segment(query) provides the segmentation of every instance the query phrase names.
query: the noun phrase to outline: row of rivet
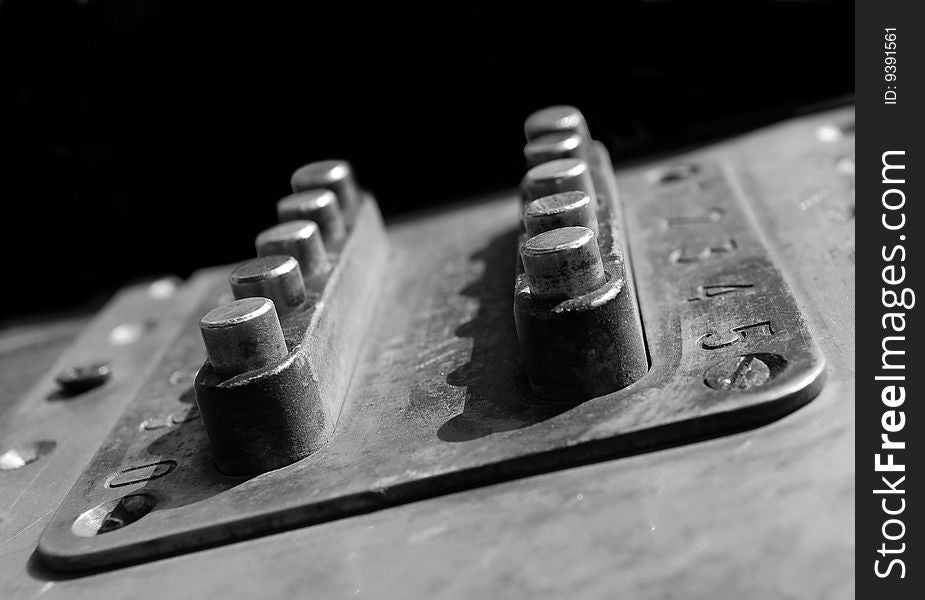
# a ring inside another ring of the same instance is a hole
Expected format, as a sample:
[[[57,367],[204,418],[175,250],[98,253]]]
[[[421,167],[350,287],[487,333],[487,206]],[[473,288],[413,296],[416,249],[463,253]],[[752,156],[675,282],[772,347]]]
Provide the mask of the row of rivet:
[[[640,316],[621,245],[619,210],[609,178],[613,177],[605,149],[590,137],[586,122],[578,108],[556,105],[533,113],[525,122],[526,145],[523,151],[529,168],[522,181],[522,231],[519,258],[523,269],[515,284],[514,319],[526,374],[536,395],[555,401],[577,401],[606,394],[630,385],[646,373],[648,365]]]
[[[257,257],[242,263],[231,272],[229,281],[235,301],[215,308],[201,318],[200,328],[209,360],[217,372],[232,376],[276,363],[288,354],[279,316],[304,307],[307,301],[306,282],[322,277],[332,268],[328,250],[343,243],[361,201],[361,195],[349,164],[341,159],[310,163],[296,170],[291,179],[292,194],[279,201],[276,208],[280,223],[258,234],[255,241]]]
[[[533,113],[526,120],[524,129],[527,140],[523,153],[530,167],[523,179],[521,189],[524,202],[522,217],[524,228],[529,239],[521,246],[520,253],[531,294],[550,300],[565,300],[596,290],[605,280],[603,263],[598,243],[597,201],[590,168],[586,159],[589,151],[590,137],[585,119],[579,110],[570,106],[554,106]]]

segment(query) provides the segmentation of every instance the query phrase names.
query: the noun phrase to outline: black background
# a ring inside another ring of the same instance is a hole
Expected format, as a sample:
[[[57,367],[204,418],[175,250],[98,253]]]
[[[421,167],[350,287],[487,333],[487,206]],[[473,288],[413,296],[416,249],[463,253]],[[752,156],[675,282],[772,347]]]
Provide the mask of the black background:
[[[251,257],[254,234],[274,221],[274,202],[288,192],[288,176],[300,163],[338,156],[352,161],[362,184],[375,192],[387,217],[518,183],[522,170],[522,121],[531,110],[553,103],[573,103],[584,109],[595,135],[609,142],[618,161],[723,136],[843,99],[853,93],[853,6],[846,2],[738,2],[725,4],[649,2],[284,3],[201,3],[155,0],[6,0],[2,5],[0,153],[6,316],[72,305],[111,291],[131,279],[165,272],[185,276],[196,268]]]

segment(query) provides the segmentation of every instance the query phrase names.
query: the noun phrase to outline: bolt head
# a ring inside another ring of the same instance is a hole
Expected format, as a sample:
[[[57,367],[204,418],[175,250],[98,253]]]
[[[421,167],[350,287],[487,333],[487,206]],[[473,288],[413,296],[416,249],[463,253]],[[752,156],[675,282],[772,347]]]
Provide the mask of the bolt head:
[[[73,394],[84,392],[100,386],[110,379],[112,373],[112,369],[109,363],[103,362],[92,363],[70,367],[58,373],[55,379],[58,384],[65,392]]]

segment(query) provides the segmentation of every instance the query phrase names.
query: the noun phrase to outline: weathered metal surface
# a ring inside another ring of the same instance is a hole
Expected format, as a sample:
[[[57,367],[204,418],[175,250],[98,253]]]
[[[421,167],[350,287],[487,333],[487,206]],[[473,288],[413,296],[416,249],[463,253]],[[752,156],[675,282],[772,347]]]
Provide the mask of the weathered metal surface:
[[[528,255],[531,243],[537,239],[522,235],[519,244],[520,252],[514,288],[514,317],[524,367],[532,389],[540,397],[553,402],[577,402],[623,389],[643,377],[650,367],[631,266],[624,246],[627,236],[625,219],[618,195],[609,154],[603,144],[591,140],[585,151],[586,161],[567,161],[586,166],[587,178],[573,183],[588,186],[580,188],[590,197],[590,215],[581,218],[595,233],[593,265],[605,274],[582,283],[587,274],[577,277],[580,288],[560,298],[545,298]],[[525,206],[525,230],[529,232],[530,209],[537,204],[556,198],[559,194],[532,201]],[[569,280],[579,273],[573,266],[565,265]],[[530,180],[533,168],[524,179]]]
[[[209,359],[198,372],[195,382],[196,399],[211,445],[211,453],[220,472],[234,476],[254,475],[288,465],[320,449],[334,431],[354,368],[368,333],[367,329],[374,309],[388,248],[378,209],[371,197],[364,200],[347,219],[351,237],[328,244],[327,251],[317,235],[313,237],[330,269],[305,278],[307,302],[299,308],[282,311],[278,318],[271,300],[251,297],[231,303],[228,308],[254,303],[270,309],[248,323],[264,323],[260,330],[276,340],[276,351],[271,351],[257,340],[264,337],[235,316],[232,331],[243,330],[244,349],[251,358],[259,358],[263,365],[223,372],[215,358],[212,346],[220,354],[229,346],[224,342],[209,344],[209,327],[201,330]],[[315,227],[312,221],[287,221],[283,225],[305,223]],[[236,294],[240,291],[232,278],[232,287]],[[201,329],[208,316],[199,322]]]
[[[290,352],[272,299],[263,297],[246,297],[215,308],[199,321],[208,358],[197,374],[195,383],[196,403],[209,439],[211,451],[216,468],[225,475],[253,475],[288,465],[306,456],[321,446],[327,438],[328,414],[317,394],[306,393],[306,361],[300,357],[301,339]]]
[[[167,515],[169,508],[185,505],[240,483],[246,478],[222,475],[215,465],[215,452],[210,448],[191,384],[195,377],[203,407],[216,417],[209,427],[210,433],[224,425],[243,427],[240,419],[250,417],[254,423],[248,434],[272,436],[273,407],[277,407],[276,417],[295,412],[294,404],[306,407],[313,419],[292,419],[289,428],[276,431],[285,440],[287,431],[299,430],[290,437],[306,441],[309,451],[314,451],[332,434],[366,336],[387,254],[385,235],[376,203],[370,196],[357,207],[346,242],[332,248],[333,269],[323,278],[307,280],[307,293],[315,301],[301,310],[285,314],[282,326],[287,340],[291,340],[292,352],[281,369],[281,377],[216,378],[207,364],[199,371],[205,355],[199,333],[200,314],[229,299],[227,279],[230,266],[205,271],[200,277],[212,280],[211,291],[189,316],[184,331],[123,415],[48,526],[39,547],[44,559],[63,569],[87,567],[82,557],[108,551],[99,541],[124,539],[124,533],[88,536],[75,534],[88,517],[126,496],[146,496],[156,510],[138,523]],[[224,459],[234,473],[271,462],[279,464],[280,456],[257,455],[248,463],[226,437],[219,434]],[[145,477],[113,490],[112,474],[148,469],[163,460],[176,463],[169,476]],[[261,402],[267,402],[266,414],[261,414]],[[180,488],[173,489],[172,481],[180,482]],[[167,482],[169,488],[153,489]],[[263,417],[271,413],[269,424]]]
[[[34,550],[41,529],[109,431],[188,318],[191,309],[199,303],[204,291],[203,281],[195,279],[178,288],[178,281],[167,279],[129,287],[114,298],[87,326],[70,347],[60,355],[52,368],[15,404],[11,404],[0,423],[0,458],[4,465],[0,472],[0,562],[5,562],[10,554]],[[73,381],[80,378],[78,371],[87,371],[96,385],[74,387]],[[107,364],[107,376],[100,381],[98,369],[84,369],[83,365]],[[4,380],[20,376],[19,371],[4,371]],[[58,380],[65,376],[66,387]],[[17,563],[24,568],[25,559]]]
[[[236,597],[473,597],[665,598],[682,591],[685,598],[748,597],[839,598],[852,596],[853,551],[853,198],[851,182],[835,170],[836,161],[853,158],[853,140],[821,145],[814,137],[814,128],[853,119],[852,110],[805,118],[691,154],[688,158],[729,160],[749,197],[749,204],[795,292],[828,361],[829,381],[816,401],[773,425],[690,445],[508,482],[168,559],[65,580],[33,561],[28,571],[23,567],[32,548],[0,549],[0,595],[6,597],[78,598]],[[389,232],[396,262],[442,244],[465,247],[464,239],[485,227],[491,233],[517,217],[517,205],[505,199],[393,224]],[[438,341],[480,313],[495,313],[508,292],[509,272],[494,292],[475,298],[448,286],[449,303],[429,307],[435,314],[449,316],[447,325],[430,330],[434,345],[418,361],[438,360],[445,374],[464,366],[492,340],[482,339],[477,349],[465,336],[440,348]],[[445,268],[478,283],[487,265],[483,255],[445,259]],[[453,391],[478,403],[486,391],[472,383]],[[373,339],[366,357],[377,358],[383,343]]]
[[[411,243],[393,254],[372,337],[335,434],[327,445],[299,463],[251,478],[224,477],[214,467],[205,433],[199,420],[161,431],[138,431],[144,419],[183,408],[175,393],[163,390],[163,382],[175,368],[194,368],[201,356],[195,329],[190,330],[130,409],[46,530],[38,550],[48,565],[65,570],[109,567],[260,535],[510,479],[744,429],[779,418],[810,400],[820,389],[823,360],[792,296],[746,217],[733,175],[706,161],[684,186],[696,185],[698,192],[681,195],[674,183],[664,184],[644,173],[626,180],[624,199],[652,365],[646,376],[628,388],[570,408],[538,401],[528,389],[519,365],[510,291],[517,217],[499,221],[495,205],[455,214],[452,230],[440,219],[419,225],[423,239],[436,240],[426,229],[442,226],[444,236],[425,251]],[[82,515],[121,497],[144,494],[157,502],[152,511],[120,531],[89,537],[75,535],[72,528]],[[709,387],[704,376],[718,362],[749,354],[774,355],[783,367],[751,389]],[[112,490],[106,484],[112,474],[165,459],[178,462],[169,475]],[[676,260],[677,252],[687,253],[716,236],[732,237],[729,251],[708,254],[712,260]],[[703,338],[733,332],[735,339],[717,348],[704,347]],[[697,217],[716,208],[723,219],[700,221]],[[734,292],[714,294],[717,286],[731,287]]]

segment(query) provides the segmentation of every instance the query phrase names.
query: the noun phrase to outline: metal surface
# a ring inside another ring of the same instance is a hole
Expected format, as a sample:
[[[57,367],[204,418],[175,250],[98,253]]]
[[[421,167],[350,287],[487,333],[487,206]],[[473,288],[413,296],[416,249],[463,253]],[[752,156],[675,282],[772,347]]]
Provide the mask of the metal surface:
[[[588,163],[581,159],[565,158],[543,163],[529,169],[523,179],[522,184],[522,191],[525,203],[553,194],[570,191],[582,191],[590,195],[593,202],[596,198],[596,192]]]
[[[318,226],[314,221],[300,220],[282,222],[268,229],[257,235],[255,244],[258,257],[277,255],[285,255],[294,257],[298,261],[303,277],[307,279],[322,276],[332,267]]]
[[[222,473],[254,473],[281,466],[318,449],[333,434],[353,371],[364,345],[387,255],[385,235],[376,203],[370,196],[359,205],[348,240],[333,255],[333,267],[326,277],[307,280],[307,292],[313,302],[283,317],[282,328],[290,347],[289,356],[266,369],[229,378],[216,376],[208,363],[199,368],[205,356],[197,332],[198,317],[192,315],[184,332],[120,419],[47,528],[39,548],[46,561],[62,569],[80,569],[111,561],[138,560],[139,547],[122,547],[125,533],[175,512],[201,509],[217,491],[236,487],[247,479]],[[72,529],[84,514],[98,515],[100,508],[117,507],[119,498],[140,494],[148,497],[155,509],[119,534],[80,536]],[[199,315],[226,300],[228,267],[203,273],[214,282],[210,293],[196,311]],[[138,470],[148,473],[126,485],[112,487],[112,477]],[[195,397],[202,412],[211,414],[206,428],[193,402],[192,376],[195,375]],[[166,539],[167,545],[183,547],[190,539]],[[212,531],[201,540],[215,534],[225,539],[233,531]],[[153,467],[166,463],[171,467],[160,471]],[[218,443],[211,449],[209,437]]]
[[[728,162],[735,173],[736,194],[746,198],[752,223],[758,223],[776,264],[784,269],[828,361],[829,381],[816,401],[775,424],[716,439],[499,484],[194,553],[90,575],[63,578],[28,560],[35,543],[27,532],[0,549],[0,596],[41,598],[286,597],[306,594],[319,597],[665,598],[682,590],[686,598],[844,598],[852,596],[853,548],[853,181],[833,167],[853,155],[853,136],[836,143],[819,143],[814,128],[852,120],[851,110],[803,118],[689,154],[684,160]],[[460,417],[485,435],[503,430],[505,422],[478,411],[493,394],[468,373],[491,372],[492,344],[513,334],[503,329],[509,300],[512,237],[487,252],[472,250],[485,247],[520,213],[517,201],[508,196],[394,223],[389,230],[393,248],[391,274],[427,266],[432,278],[417,285],[418,292],[441,287],[442,304],[421,304],[437,322],[409,343],[387,341],[400,327],[390,327],[369,341],[365,361],[377,367],[398,362],[421,368],[420,385],[406,395],[408,412],[439,411],[445,420]],[[360,398],[382,375],[362,366],[351,397]],[[1,374],[9,381],[16,356],[0,354]],[[690,297],[717,298],[726,294],[721,287],[704,287]],[[448,405],[424,401],[437,388],[452,396]],[[407,282],[384,289],[381,304],[389,304]],[[649,165],[624,174],[623,181],[643,176]],[[502,330],[495,334],[472,321],[493,323]],[[149,515],[121,531],[106,535],[119,535],[145,522]]]
[[[104,384],[112,375],[111,365],[107,362],[98,362],[69,367],[60,372],[54,379],[66,394],[73,395],[79,394]]]
[[[539,220],[543,227],[554,227],[558,222],[572,220],[593,225],[593,230],[580,225],[551,229],[522,243],[514,287],[514,318],[524,367],[532,389],[539,397],[554,402],[577,402],[618,391],[639,380],[650,368],[630,263],[624,247],[627,236],[609,155],[600,143],[593,141],[586,151],[587,160],[556,160],[531,168],[525,178],[529,198],[531,180],[562,190],[577,186],[580,191],[565,191],[528,202],[524,209],[524,226],[529,236]],[[581,237],[585,243],[572,248],[560,247],[563,236],[570,238]]]
[[[268,298],[273,301],[278,312],[282,314],[302,307],[306,300],[305,286],[298,261],[291,256],[279,255],[271,255],[247,260],[236,267],[229,276],[229,284],[236,299],[258,296]]]
[[[678,189],[651,182],[644,173],[626,181],[625,202],[652,365],[645,377],[626,389],[567,408],[538,401],[529,391],[519,366],[517,344],[511,323],[510,281],[514,266],[511,251],[517,237],[515,210],[510,220],[488,219],[490,213],[475,209],[454,216],[453,229],[441,229],[440,242],[424,252],[412,242],[395,255],[382,294],[374,337],[366,340],[362,371],[355,378],[337,428],[327,445],[296,464],[248,479],[223,477],[212,467],[205,432],[197,420],[165,432],[138,435],[138,424],[153,413],[177,411],[176,396],[158,391],[169,370],[195,365],[202,355],[194,342],[181,341],[115,430],[48,527],[38,550],[45,561],[57,569],[75,570],[116,566],[343,517],[460,490],[748,428],[781,417],[809,401],[820,390],[823,361],[795,301],[744,213],[745,201],[733,176],[711,163],[703,163],[697,192],[673,202]],[[746,353],[776,354],[786,359],[786,368],[764,384],[748,391],[712,389],[704,384],[703,373],[719,358]],[[665,223],[717,205],[723,209],[722,231],[736,238],[734,257],[728,252],[701,263],[672,262],[672,251],[717,232],[687,225],[668,235]],[[152,512],[119,531],[92,537],[75,536],[70,528],[81,514],[116,498],[143,493],[159,499]],[[115,473],[165,459],[178,463],[168,474],[114,490],[104,484]],[[745,335],[735,344],[713,351],[701,347],[701,336],[770,320],[773,335]],[[690,302],[691,286],[729,284],[748,277],[749,291]]]
[[[307,164],[295,171],[292,176],[290,183],[294,193],[317,189],[329,189],[336,194],[341,210],[348,222],[352,220],[352,215],[357,211],[361,201],[361,194],[355,179],[351,165],[345,160],[326,160]]]
[[[581,111],[574,106],[564,105],[557,105],[541,109],[529,115],[525,120],[524,129],[525,136],[528,141],[550,133],[561,132],[577,133],[587,140],[591,139],[588,133],[587,125]]]
[[[202,299],[204,288],[202,279],[189,280],[181,289],[175,279],[165,279],[130,287],[118,294],[87,326],[70,347],[59,356],[54,365],[29,391],[6,411],[0,422],[0,565],[24,570],[41,531],[101,442],[147,377],[159,364],[161,356],[187,322],[191,311]],[[61,389],[54,376],[76,364],[93,364],[100,362],[110,365],[111,375],[103,385],[78,391]],[[21,376],[19,371],[3,368],[4,379]]]
[[[539,198],[526,204],[523,209],[522,218],[527,235],[531,237],[543,232],[560,227],[575,226],[587,227],[597,233],[599,232],[598,220],[594,209],[595,204],[587,193],[579,191],[571,191],[551,195]]]
[[[530,140],[525,144],[524,155],[528,166],[532,167],[552,160],[569,158],[582,159],[586,157],[587,147],[587,141],[581,134],[573,131],[558,131],[551,133],[545,134]]]
[[[358,358],[358,339],[346,337],[342,331],[316,327],[319,313],[326,315],[338,309],[326,310],[327,304],[356,315],[354,333],[364,335],[367,321],[361,316],[369,313],[379,281],[381,256],[369,261],[368,252],[384,253],[386,249],[378,224],[377,211],[371,199],[365,209],[365,228],[354,229],[352,244],[335,243],[332,258],[337,272],[322,281],[317,275],[309,279],[311,301],[282,313],[286,336],[272,300],[264,297],[247,297],[215,308],[199,321],[208,358],[195,377],[195,395],[218,471],[231,476],[254,475],[287,466],[318,450],[333,432],[344,399],[343,390],[321,381],[322,377],[349,382],[349,370]],[[258,236],[258,251],[290,248],[306,261],[316,261],[319,253],[327,260],[314,221],[288,221]],[[252,271],[255,264],[250,260],[232,271],[229,282],[236,295],[260,289],[243,290],[240,285],[241,270]],[[326,354],[340,352],[340,362],[349,365],[346,373],[323,368],[332,361]],[[288,277],[289,287],[303,284],[301,277]],[[332,192],[325,190],[328,208],[334,208]],[[290,273],[297,273],[298,262],[290,257]],[[310,256],[305,259],[302,244],[307,244]],[[283,284],[284,272],[274,279]],[[272,242],[276,239],[283,240],[277,249]],[[356,287],[344,286],[343,281],[354,282]]]
[[[521,246],[521,256],[524,266],[528,293],[537,299],[549,301],[560,301],[572,299],[591,292],[601,287],[606,280],[602,259],[594,231],[585,227],[570,226],[544,232],[530,238]]]
[[[310,220],[316,222],[321,231],[323,239],[329,243],[342,240],[346,234],[346,226],[343,215],[337,201],[337,195],[329,189],[312,189],[291,194],[277,203],[277,213],[279,221],[302,220]]]
[[[199,326],[210,365],[216,373],[226,378],[274,365],[286,357],[288,351],[278,316],[272,300],[258,297],[250,297],[223,304],[211,310],[200,319]]]

